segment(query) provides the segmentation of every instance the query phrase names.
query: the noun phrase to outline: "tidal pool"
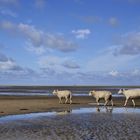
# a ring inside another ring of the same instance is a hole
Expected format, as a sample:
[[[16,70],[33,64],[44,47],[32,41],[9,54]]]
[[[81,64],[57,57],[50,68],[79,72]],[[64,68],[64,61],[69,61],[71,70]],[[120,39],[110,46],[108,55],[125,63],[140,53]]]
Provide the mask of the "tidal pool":
[[[140,108],[131,108],[113,107],[115,108],[109,107],[100,107],[98,108],[94,107],[89,108],[85,108],[73,109],[69,108],[66,110],[58,111],[54,112],[34,113],[19,115],[14,115],[4,116],[0,118],[0,140],[119,140],[138,140],[140,131]]]
[[[140,108],[126,107],[107,107],[101,106],[103,107],[97,107],[81,108],[77,108],[75,109],[69,108],[66,110],[61,110],[50,112],[34,113],[24,114],[12,115],[4,116],[0,117],[0,123],[12,121],[21,120],[36,119],[34,118],[42,117],[61,115],[75,114],[88,113],[119,113],[130,114],[134,113],[132,114],[138,113],[140,116]]]

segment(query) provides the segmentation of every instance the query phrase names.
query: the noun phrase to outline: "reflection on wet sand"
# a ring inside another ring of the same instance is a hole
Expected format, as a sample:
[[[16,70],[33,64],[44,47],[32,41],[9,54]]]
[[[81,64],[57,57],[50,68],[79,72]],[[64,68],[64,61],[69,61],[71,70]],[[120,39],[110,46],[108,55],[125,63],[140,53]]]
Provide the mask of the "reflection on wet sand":
[[[130,114],[131,113],[140,113],[140,109],[138,108],[132,108],[122,107],[118,108],[120,107],[105,106],[96,106],[98,107],[88,108],[78,108],[76,109],[68,108],[64,110],[59,110],[55,112],[51,112],[53,116],[54,115],[64,115],[73,114],[88,113],[126,113]]]
[[[104,106],[106,107],[101,107],[97,106],[96,108],[84,108],[74,109],[70,108],[65,110],[58,111],[57,110],[55,114],[58,115],[67,115],[73,113],[73,114],[76,113],[82,113],[86,112],[89,113],[87,112],[92,113],[96,113],[94,112],[99,113],[100,111],[100,113],[104,112],[105,113],[112,113],[113,111],[113,107],[112,106],[110,107]]]
[[[96,112],[103,112],[101,111],[108,113],[112,113],[113,111],[113,107],[112,106],[110,107],[104,106],[106,107],[101,107],[97,106],[96,108]]]
[[[59,115],[66,115],[72,113],[72,109],[67,109],[69,110],[57,111],[56,114]]]
[[[137,113],[135,114],[140,113],[140,108],[134,108],[120,107],[104,106],[95,106],[97,107],[83,108],[75,108],[77,109],[68,108],[64,110],[60,110],[53,113],[52,115],[62,115],[75,114],[90,113],[115,113],[113,114],[120,113],[128,114]]]

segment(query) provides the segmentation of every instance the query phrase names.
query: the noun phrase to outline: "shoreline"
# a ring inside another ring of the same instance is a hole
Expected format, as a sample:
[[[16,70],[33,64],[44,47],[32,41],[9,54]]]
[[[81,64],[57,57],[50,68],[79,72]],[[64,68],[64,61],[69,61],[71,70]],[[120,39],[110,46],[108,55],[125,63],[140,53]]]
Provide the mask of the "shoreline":
[[[66,110],[70,108],[73,109],[77,108],[90,107],[96,107],[95,100],[93,97],[85,96],[74,96],[73,98],[73,102],[70,106],[70,104],[59,104],[58,101],[59,101],[57,97],[55,96],[27,96],[0,96],[0,116],[12,115],[21,114],[33,113],[48,112],[63,110]],[[124,97],[113,97],[114,107],[123,107],[123,106],[125,99]],[[140,99],[136,99],[135,101],[136,103],[136,107],[140,108]],[[129,100],[127,107],[133,107],[131,100]],[[101,100],[100,103],[104,103],[104,100]],[[90,103],[94,103],[95,104],[90,104]]]

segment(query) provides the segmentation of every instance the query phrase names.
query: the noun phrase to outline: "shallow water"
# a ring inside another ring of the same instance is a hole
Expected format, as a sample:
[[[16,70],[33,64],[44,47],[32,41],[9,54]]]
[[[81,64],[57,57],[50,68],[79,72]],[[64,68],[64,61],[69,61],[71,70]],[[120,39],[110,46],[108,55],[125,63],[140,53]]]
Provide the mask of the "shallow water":
[[[55,112],[33,113],[21,115],[11,115],[0,118],[0,140],[119,140],[139,140],[140,124],[140,108],[121,108],[115,107],[113,108],[109,107],[107,108],[103,107],[95,108],[97,107],[85,108],[73,109],[69,108],[65,110]]]
[[[66,110],[62,110],[50,112],[34,113],[25,114],[13,115],[4,116],[0,117],[0,123],[8,122],[11,121],[22,120],[35,119],[40,117],[55,116],[60,115],[77,114],[94,113],[111,113],[115,114],[119,113],[126,114],[139,114],[140,116],[140,108],[120,107],[106,107],[102,106],[104,107],[97,107],[83,108],[73,109],[69,108]]]

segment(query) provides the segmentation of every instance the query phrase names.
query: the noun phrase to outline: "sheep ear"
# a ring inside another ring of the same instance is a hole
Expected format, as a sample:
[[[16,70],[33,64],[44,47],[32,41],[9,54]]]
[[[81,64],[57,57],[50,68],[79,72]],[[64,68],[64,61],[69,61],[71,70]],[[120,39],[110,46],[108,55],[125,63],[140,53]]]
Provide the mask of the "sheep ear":
[[[122,89],[122,91],[125,91],[125,89]]]

